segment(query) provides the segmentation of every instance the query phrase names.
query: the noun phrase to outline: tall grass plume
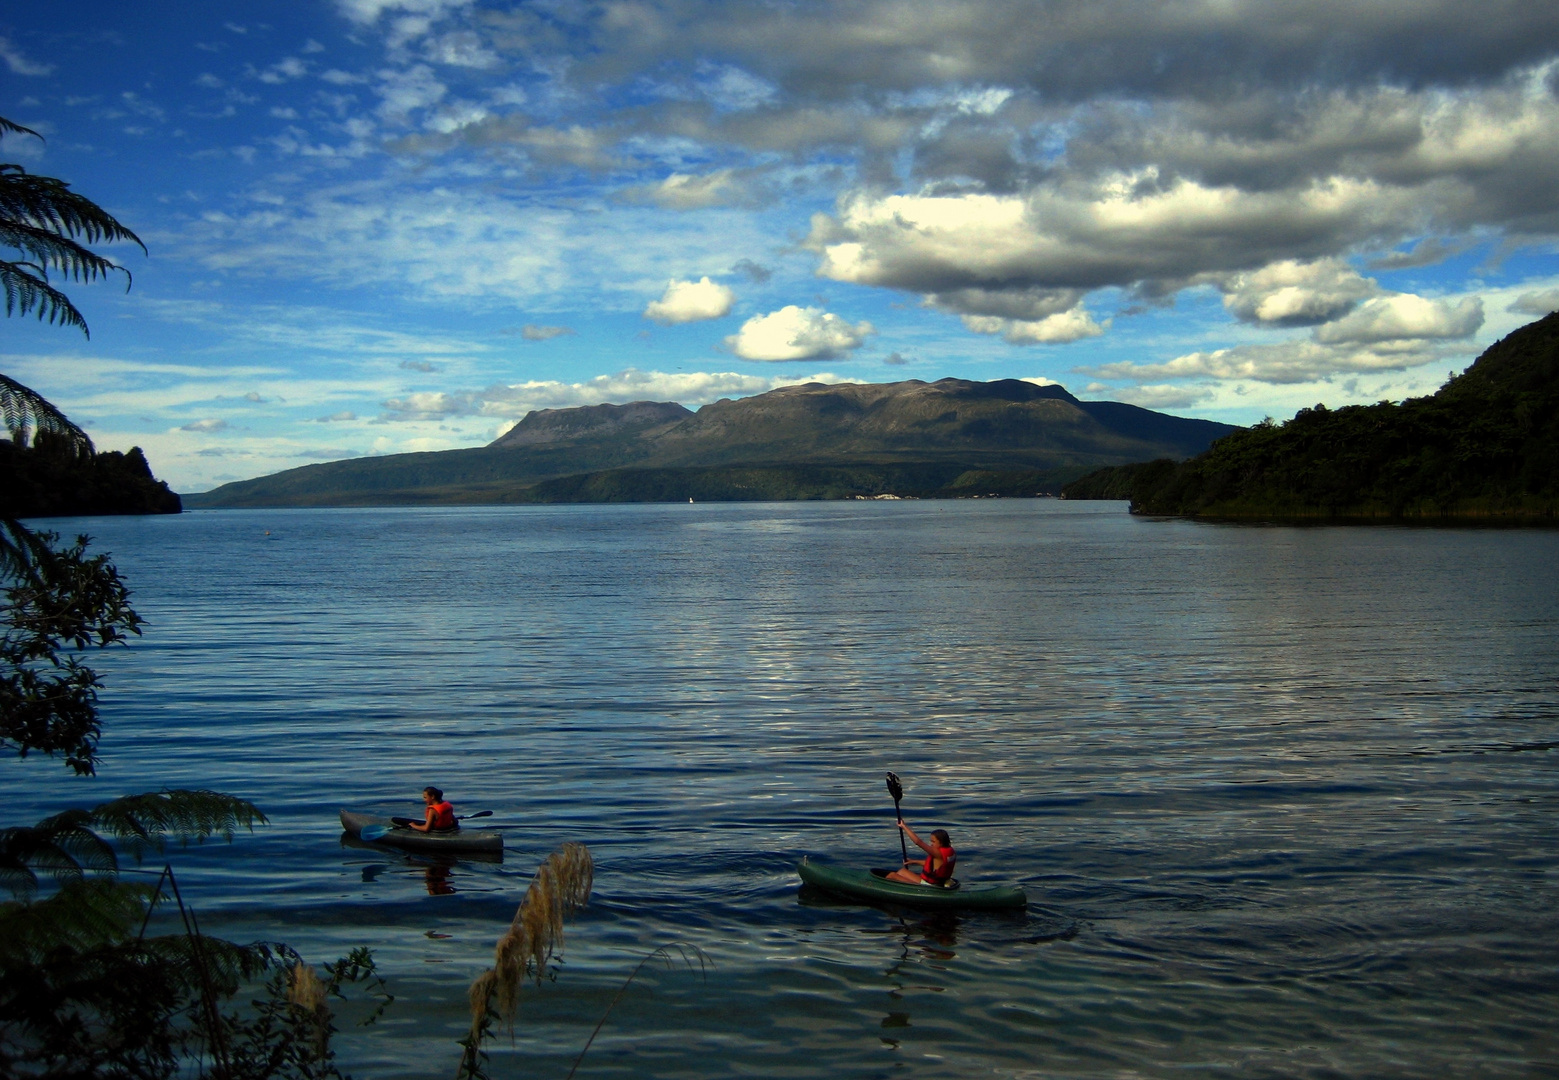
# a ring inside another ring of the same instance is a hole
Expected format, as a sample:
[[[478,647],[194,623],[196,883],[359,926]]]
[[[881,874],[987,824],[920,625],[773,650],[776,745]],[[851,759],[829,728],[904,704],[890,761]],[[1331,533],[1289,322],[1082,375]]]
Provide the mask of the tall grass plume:
[[[458,1076],[479,1077],[483,1074],[481,1043],[496,1022],[512,1023],[517,1010],[520,990],[527,979],[533,977],[539,985],[553,956],[562,949],[564,919],[587,902],[593,884],[594,862],[585,844],[568,842],[550,855],[539,867],[509,927],[496,946],[494,966],[478,977],[470,986],[471,1030],[464,1042],[466,1050]]]

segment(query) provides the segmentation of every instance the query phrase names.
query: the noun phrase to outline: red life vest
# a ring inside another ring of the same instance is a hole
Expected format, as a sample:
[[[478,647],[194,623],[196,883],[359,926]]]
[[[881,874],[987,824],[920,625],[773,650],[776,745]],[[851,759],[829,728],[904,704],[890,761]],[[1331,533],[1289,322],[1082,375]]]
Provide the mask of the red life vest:
[[[939,847],[936,854],[943,860],[940,869],[933,869],[935,856],[928,855],[924,862],[921,875],[923,881],[940,886],[944,885],[951,879],[956,861],[956,851],[950,847]]]
[[[452,804],[448,800],[432,804],[429,808],[433,813],[433,817],[429,825],[430,830],[441,831],[458,829],[458,825]]]

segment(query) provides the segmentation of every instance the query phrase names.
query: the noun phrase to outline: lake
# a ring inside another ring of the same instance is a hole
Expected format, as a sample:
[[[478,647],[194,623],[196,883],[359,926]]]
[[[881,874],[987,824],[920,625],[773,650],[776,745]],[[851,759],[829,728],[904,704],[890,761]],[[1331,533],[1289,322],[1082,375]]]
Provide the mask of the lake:
[[[570,924],[557,978],[526,989],[514,1033],[492,1044],[495,1076],[562,1077],[633,968],[654,949],[683,941],[709,964],[649,963],[611,1014],[577,1075],[624,1077],[1519,1077],[1559,1071],[1559,531],[1233,526],[1130,518],[1121,503],[957,501],[233,511],[50,523],[112,552],[148,622],[143,640],[102,657],[104,737],[99,777],[80,781],[46,759],[6,766],[32,814],[162,786],[215,788],[255,800],[272,820],[254,835],[169,853],[205,930],[241,940],[285,939],[317,963],[369,944],[397,1000],[372,1028],[342,1011],[341,1064],[358,1077],[453,1076],[469,981],[485,967],[538,862],[565,840],[587,843],[597,860],[594,898]],[[804,853],[852,865],[892,866],[900,857],[886,770],[903,777],[907,820],[951,832],[964,882],[1022,882],[1028,913],[925,916],[842,903],[800,889],[793,867]],[[341,842],[340,806],[418,814],[425,784],[443,786],[463,813],[488,808],[507,837],[505,862],[444,865]]]

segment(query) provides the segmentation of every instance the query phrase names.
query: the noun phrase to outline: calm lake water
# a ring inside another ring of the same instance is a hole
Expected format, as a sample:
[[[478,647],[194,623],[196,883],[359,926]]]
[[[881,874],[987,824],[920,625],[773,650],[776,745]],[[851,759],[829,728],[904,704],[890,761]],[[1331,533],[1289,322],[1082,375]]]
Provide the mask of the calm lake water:
[[[205,929],[237,939],[286,939],[318,963],[370,944],[398,1001],[375,1027],[347,1027],[337,1046],[357,1077],[452,1076],[469,981],[484,968],[537,863],[562,841],[586,842],[598,862],[593,903],[570,924],[557,980],[527,989],[513,1038],[493,1045],[495,1075],[561,1078],[630,971],[656,947],[686,941],[709,957],[707,972],[651,964],[623,997],[578,1073],[582,1077],[1522,1077],[1559,1071],[1559,531],[1237,527],[1132,519],[1121,504],[1018,501],[196,512],[178,517],[60,521],[112,552],[149,623],[143,640],[104,658],[104,768],[88,782],[40,759],[7,766],[13,801],[44,811],[162,785],[218,788],[259,802],[273,823],[253,835],[171,854]],[[964,881],[1021,881],[1032,899],[1028,913],[922,917],[831,901],[800,890],[793,866],[804,853],[857,865],[892,865],[900,851],[883,774],[902,775],[909,821],[952,832]],[[416,812],[427,783],[443,786],[464,812],[490,808],[508,840],[505,862],[444,867],[341,843],[340,805]]]

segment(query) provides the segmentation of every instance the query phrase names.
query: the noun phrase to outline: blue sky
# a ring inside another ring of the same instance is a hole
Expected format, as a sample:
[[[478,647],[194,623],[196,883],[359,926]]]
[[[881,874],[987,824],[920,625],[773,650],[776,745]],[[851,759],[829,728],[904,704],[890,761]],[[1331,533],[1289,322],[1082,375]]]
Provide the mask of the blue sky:
[[[1559,305],[1559,6],[1546,3],[1361,2],[899,0],[490,3],[486,0],[269,0],[265,3],[135,4],[7,5],[0,9],[0,113],[47,137],[6,136],[0,159],[67,180],[140,235],[150,251],[112,247],[134,282],[68,286],[93,335],[14,317],[5,323],[0,369],[44,394],[110,450],[142,445],[158,473],[184,492],[336,457],[484,445],[533,409],[653,398],[696,406],[797,381],[1022,378],[1059,382],[1077,394],[1244,424],[1322,401],[1331,406],[1428,394],[1496,338]]]

